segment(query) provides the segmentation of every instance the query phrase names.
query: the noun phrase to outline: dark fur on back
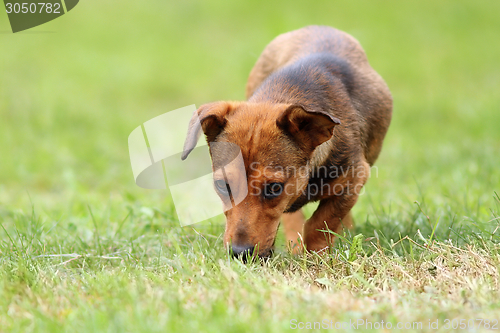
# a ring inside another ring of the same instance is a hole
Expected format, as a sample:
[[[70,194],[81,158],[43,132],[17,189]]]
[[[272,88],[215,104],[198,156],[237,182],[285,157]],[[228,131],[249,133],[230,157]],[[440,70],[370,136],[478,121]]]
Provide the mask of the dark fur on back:
[[[247,86],[247,97],[250,103],[262,100],[277,101],[282,103],[310,101],[311,106],[330,111],[345,124],[343,118],[351,124],[356,123],[356,128],[351,129],[359,139],[367,162],[372,166],[379,155],[383,140],[389,126],[392,112],[392,99],[389,89],[383,80],[370,66],[363,50],[357,41],[351,36],[334,28],[321,26],[310,26],[299,30],[303,33],[298,37],[295,31],[278,36],[266,49],[252,71]],[[353,111],[345,116],[346,108]],[[325,149],[320,147],[320,151]]]

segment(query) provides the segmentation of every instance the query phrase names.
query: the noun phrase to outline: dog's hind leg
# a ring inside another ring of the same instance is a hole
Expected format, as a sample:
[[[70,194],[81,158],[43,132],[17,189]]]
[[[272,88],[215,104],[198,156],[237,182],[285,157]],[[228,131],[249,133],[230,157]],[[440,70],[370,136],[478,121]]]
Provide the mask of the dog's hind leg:
[[[352,211],[351,211],[341,220],[341,224],[339,228],[336,232],[339,233],[345,228],[346,229],[350,229],[351,231],[354,227],[354,221],[352,215]]]
[[[303,234],[303,227],[305,222],[305,218],[301,208],[297,211],[292,213],[287,213],[283,214],[283,222],[284,228],[287,244],[290,248],[293,253],[298,253],[302,251],[301,241],[300,241]]]

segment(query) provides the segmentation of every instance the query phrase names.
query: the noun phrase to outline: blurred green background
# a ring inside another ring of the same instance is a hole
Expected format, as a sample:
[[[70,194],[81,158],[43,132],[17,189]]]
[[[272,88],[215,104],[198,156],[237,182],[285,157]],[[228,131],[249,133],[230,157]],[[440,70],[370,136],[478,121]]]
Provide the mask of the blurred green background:
[[[347,320],[361,318],[377,321],[425,321],[436,318],[494,318],[498,312],[497,273],[500,213],[500,197],[494,199],[495,191],[500,194],[500,0],[344,1],[105,1],[81,1],[71,12],[42,26],[12,35],[6,14],[0,13],[0,271],[0,331],[153,332],[281,332],[290,328],[290,318]],[[364,47],[371,64],[387,82],[394,96],[394,117],[374,172],[353,211],[358,233],[365,234],[364,249],[370,256],[343,263],[347,242],[338,241],[331,261],[313,261],[310,256],[290,257],[279,248],[269,264],[242,265],[240,261],[228,260],[220,238],[223,220],[181,228],[167,191],[141,189],[135,185],[128,155],[128,136],[134,128],[154,117],[183,106],[219,100],[243,100],[247,75],[264,47],[278,34],[312,24],[330,25],[352,34]],[[437,247],[429,246],[430,240],[453,240]],[[407,234],[412,240],[392,246]],[[451,251],[458,242],[469,246]]]
[[[360,224],[395,230],[398,224],[407,224],[415,210],[414,200],[425,201],[427,212],[449,224],[457,221],[479,223],[490,221],[494,190],[500,191],[500,19],[500,2],[496,0],[482,1],[259,1],[82,1],[69,13],[51,22],[25,32],[11,34],[6,14],[0,14],[0,219],[16,211],[30,211],[32,202],[38,210],[52,218],[65,220],[88,214],[87,203],[99,212],[113,206],[117,215],[110,214],[110,221],[121,220],[126,214],[125,205],[154,207],[163,211],[172,211],[167,191],[152,191],[138,188],[134,183],[128,155],[127,137],[135,127],[162,113],[188,105],[218,100],[242,100],[248,74],[263,48],[278,34],[312,24],[329,25],[350,33],[361,42],[372,65],[388,83],[394,98],[394,117],[377,168],[354,212]]]

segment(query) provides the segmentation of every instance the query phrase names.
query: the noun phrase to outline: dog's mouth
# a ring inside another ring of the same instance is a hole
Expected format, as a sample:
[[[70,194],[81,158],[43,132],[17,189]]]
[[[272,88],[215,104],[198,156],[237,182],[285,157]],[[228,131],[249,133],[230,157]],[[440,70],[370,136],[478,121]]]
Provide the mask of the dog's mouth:
[[[234,258],[242,260],[245,263],[254,261],[258,259],[266,260],[271,258],[273,256],[276,238],[275,234],[271,241],[269,238],[264,241],[259,242],[255,245],[249,245],[254,242],[244,243],[232,243],[226,244],[226,247],[230,256]],[[265,248],[260,245],[264,242],[267,243]]]
[[[268,249],[258,255],[258,256],[260,259],[264,259],[266,260],[271,258],[273,254],[273,248],[269,248],[271,249]]]
[[[246,263],[254,261],[258,259],[267,260],[271,258],[274,252],[273,248],[270,248],[265,250],[258,253],[257,252],[256,250],[252,249],[248,249],[244,251],[237,253],[234,251],[230,251],[231,256],[234,258],[239,259]]]

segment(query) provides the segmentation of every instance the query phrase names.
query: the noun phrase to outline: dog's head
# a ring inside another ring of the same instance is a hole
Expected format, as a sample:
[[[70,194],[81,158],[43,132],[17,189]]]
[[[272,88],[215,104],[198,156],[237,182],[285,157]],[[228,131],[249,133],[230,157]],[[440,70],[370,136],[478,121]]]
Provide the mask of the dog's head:
[[[341,122],[327,113],[315,110],[308,110],[301,105],[237,102],[216,102],[201,106],[195,113],[190,123],[182,157],[184,160],[195,146],[202,130],[204,132],[208,143],[218,143],[210,146],[215,188],[225,206],[229,208],[242,187],[249,190],[247,195],[225,212],[226,224],[224,243],[236,255],[256,252],[262,257],[270,254],[273,246],[281,215],[303,192],[307,186],[309,177],[309,162],[316,147],[328,140],[332,137],[334,127]],[[234,159],[235,149],[224,149],[229,146],[220,143],[231,143],[241,151],[245,170],[229,162]]]

